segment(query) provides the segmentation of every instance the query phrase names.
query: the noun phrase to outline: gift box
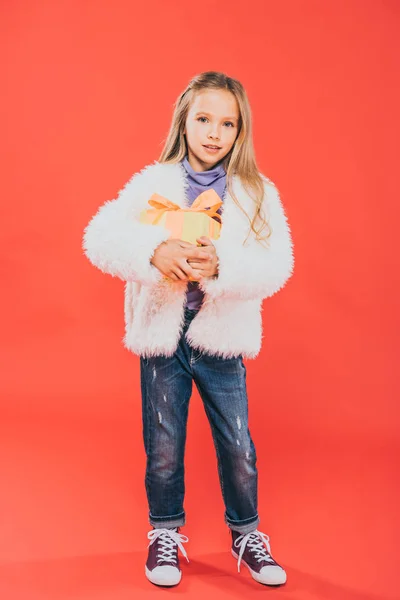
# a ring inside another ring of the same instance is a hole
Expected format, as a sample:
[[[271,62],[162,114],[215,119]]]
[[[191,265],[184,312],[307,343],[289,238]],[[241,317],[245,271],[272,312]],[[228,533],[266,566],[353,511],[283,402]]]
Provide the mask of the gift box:
[[[197,238],[204,236],[214,239],[218,239],[220,233],[221,223],[221,219],[217,211],[223,203],[215,190],[211,189],[200,194],[190,207],[181,207],[168,199],[156,193],[152,195],[148,202],[152,209],[145,209],[141,211],[139,219],[141,223],[158,225],[163,227],[170,231],[170,238],[177,238],[198,245]]]
[[[156,193],[152,195],[147,203],[154,208],[142,210],[139,217],[140,223],[162,226],[171,232],[169,238],[177,238],[191,243],[198,246],[202,245],[196,241],[198,237],[206,236],[212,240],[219,238],[221,226],[221,218],[217,211],[222,204],[222,201],[217,193],[212,188],[201,193],[196,199],[190,207],[181,207],[170,200]]]

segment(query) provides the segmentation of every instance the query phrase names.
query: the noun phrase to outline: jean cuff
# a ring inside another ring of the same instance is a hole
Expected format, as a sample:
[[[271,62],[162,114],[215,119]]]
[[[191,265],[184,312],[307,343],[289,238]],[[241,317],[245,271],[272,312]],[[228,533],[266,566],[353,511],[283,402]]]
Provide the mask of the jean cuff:
[[[183,512],[178,514],[164,517],[156,517],[149,514],[149,521],[152,526],[156,528],[167,528],[182,527],[185,523],[185,513]]]
[[[225,521],[230,529],[234,530],[241,533],[241,534],[245,535],[257,529],[257,527],[260,521],[258,516],[248,519],[240,521],[235,521],[229,520],[225,515]]]

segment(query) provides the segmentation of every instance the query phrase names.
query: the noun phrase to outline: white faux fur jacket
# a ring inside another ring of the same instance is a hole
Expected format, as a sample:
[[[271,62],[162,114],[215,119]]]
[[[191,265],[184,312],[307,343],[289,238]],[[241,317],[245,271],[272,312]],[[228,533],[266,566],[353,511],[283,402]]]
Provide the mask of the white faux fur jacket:
[[[182,330],[187,282],[166,282],[161,272],[149,262],[158,245],[169,238],[169,232],[160,226],[139,223],[138,216],[141,210],[148,207],[147,201],[154,192],[166,197],[180,206],[190,206],[186,196],[187,183],[184,168],[180,163],[166,164],[156,161],[133,175],[114,200],[105,202],[91,220],[85,229],[83,240],[84,251],[90,262],[101,270],[125,281],[125,335],[122,343],[133,353],[146,357],[158,355],[171,356],[176,349]],[[205,294],[202,306],[188,328],[186,338],[190,345],[200,351],[226,358],[238,357],[255,358],[260,351],[262,336],[262,300],[278,292],[292,275],[294,264],[293,245],[286,216],[277,190],[272,182],[262,175],[265,189],[264,213],[272,230],[268,248],[255,241],[253,232],[243,247],[249,228],[249,222],[227,190],[222,208],[222,226],[219,240],[213,240],[219,262],[217,278],[204,278],[199,284]],[[233,189],[238,200],[249,215],[254,213],[254,203],[244,188],[239,177],[233,178]]]

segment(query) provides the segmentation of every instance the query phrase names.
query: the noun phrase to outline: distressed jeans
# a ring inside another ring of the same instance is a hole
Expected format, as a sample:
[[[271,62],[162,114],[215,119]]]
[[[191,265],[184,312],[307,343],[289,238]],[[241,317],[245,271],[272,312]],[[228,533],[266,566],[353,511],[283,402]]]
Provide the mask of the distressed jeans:
[[[147,460],[146,465],[145,483],[149,509],[149,522],[155,527],[179,527],[185,524],[184,497],[185,492],[184,471],[184,457],[189,403],[194,379],[202,400],[211,429],[216,452],[219,479],[225,506],[225,521],[230,528],[245,534],[256,529],[259,522],[257,510],[258,480],[256,451],[248,428],[248,402],[246,386],[246,368],[241,357],[227,359],[203,353],[192,348],[185,339],[185,334],[196,313],[186,307],[184,326],[176,352],[171,356],[140,357],[142,403],[143,435]]]

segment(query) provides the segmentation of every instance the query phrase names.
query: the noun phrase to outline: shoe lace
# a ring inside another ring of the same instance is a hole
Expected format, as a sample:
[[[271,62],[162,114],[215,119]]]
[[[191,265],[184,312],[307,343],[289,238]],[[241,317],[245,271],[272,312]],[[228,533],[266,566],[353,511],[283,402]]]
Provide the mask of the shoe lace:
[[[240,564],[247,545],[258,562],[265,561],[271,563],[275,563],[275,562],[271,555],[271,551],[269,541],[269,536],[257,530],[255,530],[245,535],[241,535],[234,541],[234,546],[239,549],[238,570],[240,573]]]
[[[188,537],[178,533],[176,528],[172,529],[162,528],[157,528],[148,532],[147,536],[150,541],[148,547],[154,543],[159,538],[159,550],[157,553],[157,562],[166,561],[176,563],[175,552],[176,545],[180,549],[183,555],[189,563],[189,560],[187,554],[182,544],[188,542]]]

